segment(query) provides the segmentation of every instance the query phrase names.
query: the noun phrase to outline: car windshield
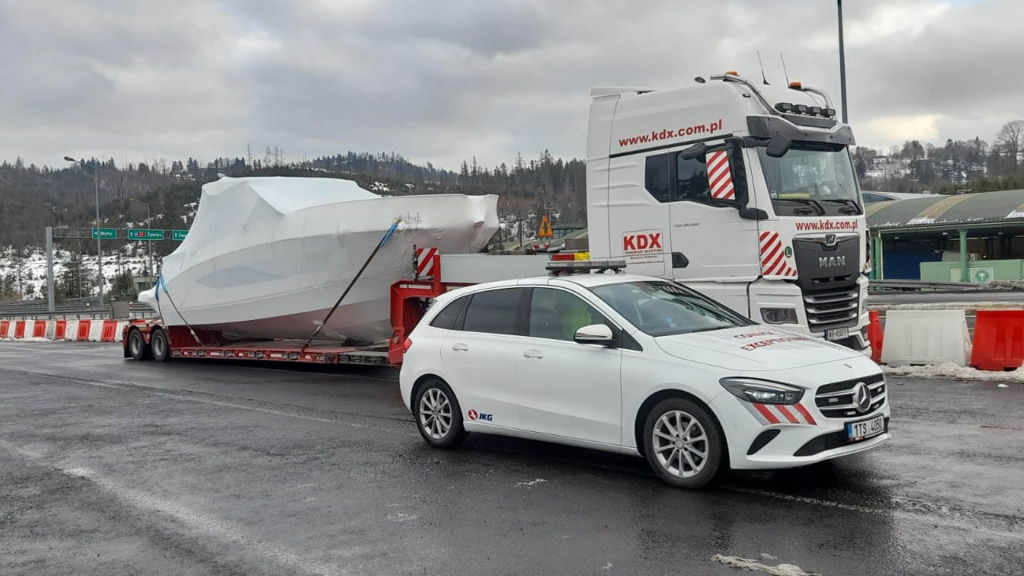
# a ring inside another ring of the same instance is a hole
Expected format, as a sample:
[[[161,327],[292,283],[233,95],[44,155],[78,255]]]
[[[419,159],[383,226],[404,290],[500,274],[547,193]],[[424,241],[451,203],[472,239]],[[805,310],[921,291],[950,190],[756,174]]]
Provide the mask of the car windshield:
[[[794,142],[790,149],[781,158],[774,158],[768,155],[764,146],[757,149],[767,186],[776,214],[794,216],[853,215],[864,213],[849,153],[844,145],[836,145]]]
[[[750,321],[716,302],[694,291],[674,283],[665,281],[633,281],[599,286],[591,289],[597,296],[642,331],[651,336],[662,336],[698,332],[750,325]]]

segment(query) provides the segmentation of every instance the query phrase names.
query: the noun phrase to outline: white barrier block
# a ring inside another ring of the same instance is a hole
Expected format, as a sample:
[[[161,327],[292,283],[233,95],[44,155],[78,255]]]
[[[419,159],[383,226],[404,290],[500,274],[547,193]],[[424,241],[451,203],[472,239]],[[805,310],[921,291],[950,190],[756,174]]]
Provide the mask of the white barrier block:
[[[55,339],[56,327],[56,321],[50,320],[46,322],[44,335],[44,339],[48,341],[52,341]]]
[[[101,341],[102,331],[104,322],[101,320],[93,320],[90,325],[88,340],[92,342],[97,342]]]
[[[77,319],[73,320],[66,320],[66,327],[64,335],[64,341],[73,341],[76,339],[79,325],[79,321]]]
[[[971,341],[967,326],[964,310],[891,310],[886,313],[883,346],[881,357],[882,363],[892,366],[912,364],[938,364],[950,362],[960,366],[966,366],[971,356]]]
[[[130,323],[127,321],[118,321],[116,326],[115,333],[115,342],[122,342],[123,338],[123,329]]]

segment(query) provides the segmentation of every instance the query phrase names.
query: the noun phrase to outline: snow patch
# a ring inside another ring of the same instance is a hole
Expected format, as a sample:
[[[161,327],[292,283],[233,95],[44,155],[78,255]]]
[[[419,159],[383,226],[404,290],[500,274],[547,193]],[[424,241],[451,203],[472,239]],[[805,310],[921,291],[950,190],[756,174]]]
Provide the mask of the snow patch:
[[[791,564],[779,564],[775,566],[764,564],[755,560],[732,556],[726,556],[719,554],[715,554],[710,560],[744,570],[757,571],[764,572],[773,576],[823,576],[819,573],[806,572],[798,566]]]
[[[531,488],[547,481],[539,478],[534,480],[526,482],[517,482],[513,485],[518,488]]]
[[[971,381],[1016,382],[1024,384],[1024,367],[1009,372],[989,371],[984,371],[969,367],[961,366],[949,362],[945,364],[917,366],[901,366],[895,367],[885,366],[881,367],[887,375],[912,378],[937,379],[945,379]]]
[[[1024,309],[1024,301],[1012,302],[958,302],[924,303],[882,304],[869,305],[867,309],[880,311],[897,310],[959,310],[1002,309]]]

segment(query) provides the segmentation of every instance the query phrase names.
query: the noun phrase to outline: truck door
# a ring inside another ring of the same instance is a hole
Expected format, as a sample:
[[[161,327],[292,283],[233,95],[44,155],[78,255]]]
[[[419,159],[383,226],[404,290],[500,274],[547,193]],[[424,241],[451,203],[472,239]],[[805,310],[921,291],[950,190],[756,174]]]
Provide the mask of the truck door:
[[[664,277],[671,272],[671,263],[667,262],[669,247],[670,223],[667,203],[670,198],[671,174],[667,154],[648,155],[636,154],[610,158],[608,214],[610,257],[624,259],[630,273]]]
[[[756,221],[739,217],[740,188],[747,181],[742,149],[728,144],[707,149],[705,153],[692,158],[677,149],[669,152],[672,187],[672,200],[670,204],[671,236],[671,250],[673,257],[673,277],[687,282],[709,281],[726,284],[737,284],[734,291],[723,285],[721,292],[730,296],[712,295],[738,310],[746,310],[746,284],[757,279],[760,273]],[[754,198],[751,194],[746,206],[754,208]],[[743,305],[732,301],[742,297]]]

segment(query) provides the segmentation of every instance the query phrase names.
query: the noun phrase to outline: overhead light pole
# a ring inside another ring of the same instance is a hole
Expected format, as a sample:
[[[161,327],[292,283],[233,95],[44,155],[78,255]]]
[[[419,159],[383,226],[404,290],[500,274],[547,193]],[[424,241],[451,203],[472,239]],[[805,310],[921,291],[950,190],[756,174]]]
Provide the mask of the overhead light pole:
[[[842,0],[837,0],[838,20],[838,29],[840,70],[841,88],[841,100],[842,122],[847,125],[848,121],[846,79],[844,40],[843,33]]]
[[[100,225],[100,211],[98,185],[98,165],[94,162],[87,162],[84,160],[77,160],[69,156],[65,156],[64,160],[69,162],[76,163],[84,167],[89,166],[93,168],[94,176],[96,222],[97,262],[98,260],[99,311],[102,312],[103,308],[104,274],[103,276]]]

